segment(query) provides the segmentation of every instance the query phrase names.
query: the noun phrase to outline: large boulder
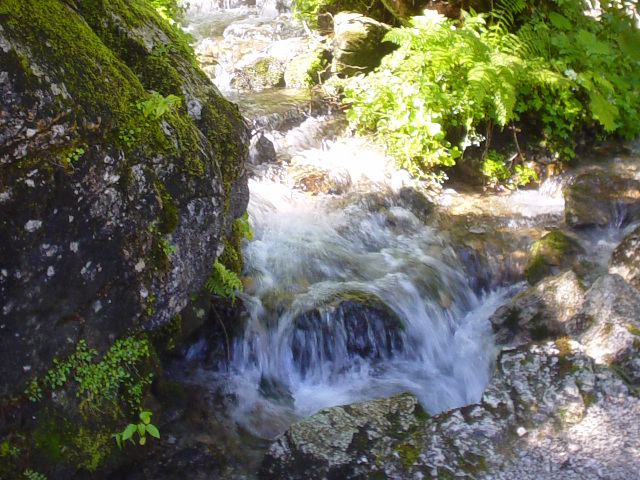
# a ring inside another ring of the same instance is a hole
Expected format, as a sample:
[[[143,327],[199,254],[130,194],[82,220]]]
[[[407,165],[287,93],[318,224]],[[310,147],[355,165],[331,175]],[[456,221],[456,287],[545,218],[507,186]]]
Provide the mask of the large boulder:
[[[640,293],[617,274],[603,276],[597,279],[585,295],[584,305],[580,312],[567,322],[567,330],[570,336],[583,344],[586,352],[598,362],[614,366],[626,379],[638,385],[640,381]]]
[[[56,0],[4,0],[0,6],[0,268],[1,330],[0,395],[20,393],[29,377],[46,372],[54,358],[62,358],[74,350],[77,339],[82,338],[103,353],[115,339],[131,329],[152,329],[165,324],[187,304],[191,295],[202,288],[221,249],[225,232],[231,232],[231,222],[245,210],[249,198],[243,163],[249,135],[237,108],[225,100],[197,66],[184,41],[145,1],[98,0],[75,2]]]
[[[610,263],[609,272],[613,274],[618,274],[637,289],[640,289],[640,226],[627,235],[614,251]]]
[[[610,225],[620,227],[640,217],[640,181],[599,170],[595,170],[587,173],[581,174],[571,181],[564,189],[566,223],[570,228],[604,227]]]
[[[578,345],[566,341],[530,346],[503,352],[498,361],[497,371],[479,403],[429,416],[411,394],[323,409],[312,416],[294,424],[270,446],[258,478],[280,480],[318,478],[360,479],[379,478],[494,478],[543,479],[566,478],[622,478],[636,475],[639,461],[633,456],[640,446],[634,422],[640,414],[640,400],[628,396],[627,386],[608,369],[594,367],[591,359],[576,349]],[[590,438],[594,424],[607,427],[597,439]],[[611,445],[624,445],[626,441],[628,448],[611,451]]]
[[[382,41],[384,36],[390,28],[389,26],[358,13],[342,12],[334,16],[334,31],[332,72],[341,76],[349,76],[370,71],[380,64],[382,57],[393,50],[393,45]]]
[[[507,304],[500,306],[489,319],[492,325],[497,345],[518,345],[549,338],[558,337],[566,334],[565,323],[582,309],[584,292],[579,280],[572,270],[553,277],[546,278],[536,285],[516,294]]]

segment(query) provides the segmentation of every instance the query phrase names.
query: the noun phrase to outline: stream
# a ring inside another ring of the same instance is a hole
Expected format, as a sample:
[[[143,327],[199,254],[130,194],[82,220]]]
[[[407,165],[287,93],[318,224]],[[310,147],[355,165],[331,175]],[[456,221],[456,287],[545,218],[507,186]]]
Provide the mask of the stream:
[[[405,171],[399,171],[370,140],[351,136],[341,115],[309,91],[275,88],[254,92],[240,92],[232,89],[233,78],[223,61],[203,65],[223,94],[236,103],[253,126],[255,142],[251,161],[249,217],[254,236],[243,246],[245,287],[238,300],[244,308],[242,332],[231,339],[228,362],[216,362],[207,355],[207,338],[193,342],[183,354],[192,364],[187,381],[208,386],[220,396],[223,412],[253,440],[249,442],[257,452],[295,421],[326,407],[412,391],[430,414],[478,401],[491,376],[496,353],[488,318],[498,306],[525,286],[520,274],[528,246],[545,231],[564,223],[563,178],[548,180],[539,188],[506,195],[491,195],[448,188],[426,192]],[[203,0],[192,2],[185,21],[186,30],[194,36],[196,52],[212,51],[235,40],[254,56],[269,42],[290,41],[305,33],[274,5],[223,7]],[[610,253],[625,231],[610,229],[583,236],[595,274],[605,270]],[[249,462],[237,469],[251,472],[256,467]]]

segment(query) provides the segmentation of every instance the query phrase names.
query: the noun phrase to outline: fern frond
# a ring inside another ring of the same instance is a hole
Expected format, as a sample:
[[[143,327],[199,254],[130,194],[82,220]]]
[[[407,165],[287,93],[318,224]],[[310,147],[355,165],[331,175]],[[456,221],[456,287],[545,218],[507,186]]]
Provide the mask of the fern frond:
[[[516,15],[522,12],[526,8],[526,4],[525,0],[498,0],[494,6],[490,14],[491,22],[493,25],[507,31],[512,30],[515,24],[515,19]]]
[[[205,283],[205,286],[211,293],[225,297],[235,301],[235,295],[236,291],[242,292],[242,282],[236,273],[229,270],[217,260],[216,260],[214,264],[212,273]]]

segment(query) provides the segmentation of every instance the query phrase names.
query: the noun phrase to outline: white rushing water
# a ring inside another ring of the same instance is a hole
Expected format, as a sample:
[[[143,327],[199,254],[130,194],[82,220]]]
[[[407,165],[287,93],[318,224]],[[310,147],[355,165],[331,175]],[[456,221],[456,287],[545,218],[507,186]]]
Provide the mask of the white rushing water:
[[[312,196],[290,189],[286,180],[251,180],[249,214],[255,238],[244,247],[245,269],[250,279],[243,298],[251,314],[244,335],[233,344],[231,367],[221,383],[234,395],[233,413],[241,424],[258,436],[271,437],[281,432],[296,417],[308,415],[324,407],[408,391],[414,392],[430,413],[478,401],[488,381],[494,352],[488,316],[512,291],[505,287],[490,293],[474,291],[467,280],[468,274],[446,236],[423,224],[410,210],[398,205],[373,210],[356,194],[351,201],[337,202],[332,197]],[[383,157],[353,139],[340,139],[324,147],[300,151],[298,141],[286,144],[307,162],[348,169],[351,180],[376,184],[391,197],[398,180],[395,175],[384,176],[387,166]],[[306,146],[306,124],[297,132]]]

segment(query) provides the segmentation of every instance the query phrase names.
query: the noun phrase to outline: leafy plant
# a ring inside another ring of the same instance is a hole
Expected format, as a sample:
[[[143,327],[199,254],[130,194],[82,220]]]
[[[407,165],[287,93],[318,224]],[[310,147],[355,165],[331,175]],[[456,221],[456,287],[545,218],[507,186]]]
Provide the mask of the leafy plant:
[[[213,271],[211,275],[206,281],[205,286],[208,290],[214,294],[229,298],[233,301],[235,301],[235,291],[242,291],[242,282],[236,273],[229,270],[217,260],[216,260],[213,266]]]
[[[0,457],[4,457],[8,456],[14,458],[18,456],[20,452],[20,448],[17,447],[12,445],[7,441],[6,440],[1,442],[0,443]]]
[[[601,2],[602,12],[600,19],[585,15],[586,2],[570,0],[554,0],[529,6],[522,0],[496,0],[495,8],[488,14],[465,14],[463,22],[457,23],[433,12],[414,18],[410,26],[392,29],[385,38],[399,46],[396,51],[384,58],[379,68],[366,76],[360,75],[345,82],[344,99],[351,107],[346,116],[358,132],[373,132],[402,166],[417,175],[433,178],[439,168],[453,165],[469,145],[484,143],[487,151],[492,131],[512,123],[526,122],[530,134],[542,137],[547,148],[558,157],[574,156],[576,134],[588,130],[603,137],[615,134],[630,138],[640,133],[640,33],[621,5],[612,1]],[[532,177],[532,173],[521,166],[513,169],[516,184]],[[489,163],[484,167],[491,177],[498,175],[499,165]]]
[[[237,228],[239,233],[244,239],[249,240],[253,239],[253,232],[250,226],[248,212],[244,211],[246,212],[240,217],[234,220],[233,226],[234,230]]]
[[[505,159],[504,155],[499,154],[494,150],[490,150],[482,165],[482,173],[484,176],[487,183],[494,185],[500,184],[506,181],[511,175],[511,171]]]
[[[127,130],[120,131],[118,137],[122,143],[130,150],[134,146],[137,141],[137,137],[141,134],[141,128],[137,127],[138,128],[131,128]]]
[[[85,149],[82,147],[86,147],[86,145],[76,147],[76,148],[66,153],[62,158],[62,163],[65,165],[69,165],[79,160],[81,156],[85,153]]]
[[[422,17],[413,17],[412,26],[393,29],[384,38],[398,45],[398,50],[384,58],[380,67],[371,74],[354,78],[345,88],[345,99],[353,106],[346,114],[352,125],[360,131],[375,131],[390,153],[397,158],[401,166],[420,176],[428,176],[433,169],[440,166],[452,166],[467,146],[485,139],[476,129],[482,122],[503,125],[514,118],[517,80],[527,74],[528,66],[510,50],[506,32],[497,35],[497,28],[487,25],[484,15],[466,16],[464,23],[457,26],[442,15],[432,12]],[[447,130],[459,133],[452,136]]]
[[[128,424],[123,431],[115,434],[113,436],[119,448],[122,448],[123,442],[129,440],[134,444],[133,435],[137,432],[139,437],[138,441],[140,445],[145,445],[147,437],[146,436],[147,432],[151,436],[160,439],[160,434],[156,426],[150,423],[151,412],[147,411],[142,411],[139,415],[140,422],[136,424],[132,423]]]
[[[28,469],[23,472],[23,477],[28,480],[47,480],[46,476],[38,472],[33,471],[33,470]]]
[[[49,370],[42,381],[32,380],[25,391],[31,401],[39,401],[42,397],[42,388],[46,386],[52,390],[67,385],[72,385],[76,388],[75,396],[81,398],[82,405],[97,411],[106,401],[115,401],[122,392],[132,409],[138,408],[142,399],[142,390],[151,383],[152,375],[140,375],[138,368],[139,363],[150,355],[147,339],[128,338],[116,340],[111,347],[99,362],[94,362],[94,357],[98,356],[97,350],[88,348],[85,340],[81,340],[77,343],[75,352],[63,361],[54,358],[54,367]]]
[[[135,104],[145,118],[157,120],[166,113],[172,110],[175,106],[180,104],[180,98],[175,95],[169,95],[165,97],[155,92],[154,92],[149,99],[143,101],[141,100]]]

